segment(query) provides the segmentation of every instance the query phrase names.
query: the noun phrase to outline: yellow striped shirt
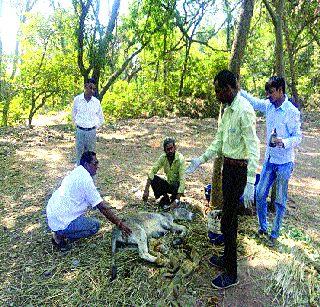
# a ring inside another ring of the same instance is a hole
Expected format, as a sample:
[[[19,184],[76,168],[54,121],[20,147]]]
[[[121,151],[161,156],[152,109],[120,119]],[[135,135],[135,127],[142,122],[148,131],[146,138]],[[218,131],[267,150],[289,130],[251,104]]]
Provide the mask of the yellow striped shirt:
[[[248,165],[247,182],[251,183],[255,183],[255,174],[258,164],[260,155],[259,144],[259,140],[256,134],[256,116],[253,108],[247,100],[238,94],[230,105],[226,107],[216,134],[215,139],[200,158],[201,162],[203,163],[215,156],[224,156],[235,159],[248,159]]]

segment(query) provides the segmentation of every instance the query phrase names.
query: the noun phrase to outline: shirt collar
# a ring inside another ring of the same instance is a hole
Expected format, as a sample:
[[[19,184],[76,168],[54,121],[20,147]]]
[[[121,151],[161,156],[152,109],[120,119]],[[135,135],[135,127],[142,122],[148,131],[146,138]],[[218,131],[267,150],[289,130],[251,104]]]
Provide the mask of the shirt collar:
[[[274,109],[277,109],[282,110],[286,110],[288,107],[288,103],[290,103],[292,102],[289,102],[288,97],[285,93],[285,99],[281,105],[282,106],[278,106],[280,107]]]
[[[238,92],[238,93],[232,102],[230,106],[227,107],[230,107],[233,111],[236,110],[239,102],[240,92]]]

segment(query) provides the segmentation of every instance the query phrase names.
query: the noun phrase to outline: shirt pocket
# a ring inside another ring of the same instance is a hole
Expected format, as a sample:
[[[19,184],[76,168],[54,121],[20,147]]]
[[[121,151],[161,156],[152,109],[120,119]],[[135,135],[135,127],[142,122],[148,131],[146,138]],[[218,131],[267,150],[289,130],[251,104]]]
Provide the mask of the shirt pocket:
[[[241,136],[240,132],[239,127],[238,127],[234,125],[228,128],[228,142],[229,146],[233,147],[237,147],[239,145]]]

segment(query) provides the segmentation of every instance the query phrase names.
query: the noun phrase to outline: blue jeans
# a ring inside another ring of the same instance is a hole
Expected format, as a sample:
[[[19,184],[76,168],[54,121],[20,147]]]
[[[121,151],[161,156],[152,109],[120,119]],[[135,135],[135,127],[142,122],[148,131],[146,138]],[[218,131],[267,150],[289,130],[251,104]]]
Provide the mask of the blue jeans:
[[[66,237],[67,239],[74,240],[91,236],[98,232],[100,225],[99,221],[98,221],[94,219],[83,216],[80,216],[69,224],[67,228],[63,230],[56,231],[56,234]]]
[[[264,163],[259,182],[257,187],[256,194],[257,213],[258,217],[260,231],[261,230],[266,232],[268,227],[267,216],[267,202],[266,200],[270,189],[275,180],[277,185],[275,205],[276,209],[276,213],[270,237],[274,238],[278,238],[282,222],[286,207],[287,196],[288,188],[288,184],[293,168],[293,163],[291,162],[283,164],[274,164],[269,162],[269,160]]]

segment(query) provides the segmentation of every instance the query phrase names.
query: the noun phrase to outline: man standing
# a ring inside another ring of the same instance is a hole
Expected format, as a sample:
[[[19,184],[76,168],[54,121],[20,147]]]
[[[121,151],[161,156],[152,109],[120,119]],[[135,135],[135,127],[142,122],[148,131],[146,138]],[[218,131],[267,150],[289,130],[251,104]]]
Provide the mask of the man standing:
[[[74,169],[71,173],[64,178],[60,186],[52,195],[48,202],[46,210],[48,224],[53,233],[52,244],[61,249],[66,248],[68,239],[73,240],[90,236],[96,233],[99,229],[100,225],[98,221],[84,216],[88,209],[97,207],[104,216],[113,223],[117,225],[125,235],[129,235],[131,231],[112,211],[106,203],[101,197],[94,184],[92,177],[96,174],[98,167],[98,161],[95,153],[91,151],[87,151],[82,155],[79,166]]]
[[[192,173],[203,163],[216,156],[223,156],[222,186],[223,194],[223,205],[221,221],[221,231],[224,236],[225,244],[223,257],[212,256],[209,261],[213,265],[226,271],[212,280],[212,286],[218,289],[224,289],[238,284],[237,271],[237,229],[238,225],[237,208],[240,196],[244,193],[244,200],[247,205],[253,202],[254,192],[255,172],[258,164],[259,156],[259,141],[256,135],[256,117],[253,109],[249,102],[240,96],[238,82],[236,76],[231,72],[227,70],[222,70],[215,76],[214,83],[216,98],[226,106],[221,122],[219,126],[214,140],[204,154],[199,157],[192,160],[190,165],[187,169],[186,173]]]
[[[268,81],[265,86],[267,97],[266,101],[255,98],[246,92],[242,90],[241,95],[247,99],[255,109],[263,113],[266,117],[266,146],[265,159],[257,188],[256,196],[257,210],[259,225],[258,233],[261,235],[268,235],[267,228],[268,228],[267,219],[267,198],[271,186],[276,180],[276,198],[275,203],[276,209],[276,213],[271,233],[269,237],[269,245],[273,247],[278,237],[282,221],[286,207],[288,184],[293,168],[294,158],[294,148],[300,144],[302,137],[301,130],[300,111],[289,101],[285,91],[285,80],[281,77],[273,76]]]
[[[154,164],[150,173],[147,180],[143,196],[143,200],[147,202],[149,195],[149,189],[151,184],[156,200],[161,196],[160,204],[166,209],[170,207],[178,206],[180,202],[180,197],[184,194],[185,186],[185,162],[184,158],[182,154],[176,151],[175,139],[171,138],[166,138],[163,143],[164,152]],[[162,167],[168,180],[166,180],[156,175]],[[168,194],[171,194],[171,198],[169,198]]]
[[[102,125],[104,121],[104,118],[101,106],[99,100],[93,96],[96,90],[96,84],[95,80],[91,78],[87,80],[84,85],[84,93],[79,95],[74,98],[74,101],[72,113],[72,117],[73,121],[76,126],[76,162],[78,166],[82,155],[86,150],[95,151],[96,137],[96,129]]]

